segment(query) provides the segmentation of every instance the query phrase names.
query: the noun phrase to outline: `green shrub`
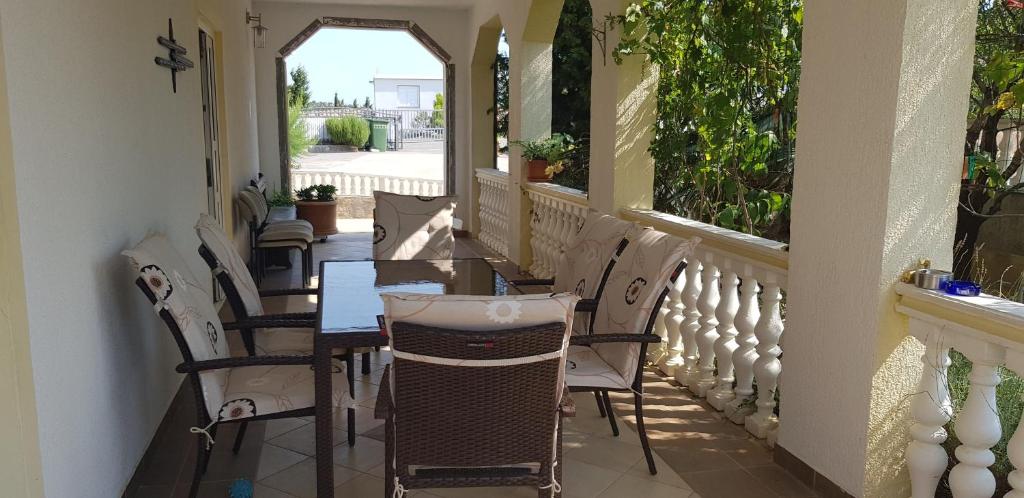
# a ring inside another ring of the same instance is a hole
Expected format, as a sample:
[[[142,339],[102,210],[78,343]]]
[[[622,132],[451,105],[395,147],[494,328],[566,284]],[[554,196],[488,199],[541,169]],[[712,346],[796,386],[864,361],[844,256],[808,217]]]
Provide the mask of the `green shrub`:
[[[292,161],[306,152],[310,146],[314,144],[316,140],[306,135],[305,120],[301,117],[302,107],[298,105],[293,105],[288,108],[287,134],[288,142],[288,151],[289,157]]]
[[[363,147],[368,141],[370,134],[370,129],[367,121],[357,116],[346,116],[339,118],[331,118],[327,120],[325,124],[328,133],[331,138],[332,143],[336,144]]]

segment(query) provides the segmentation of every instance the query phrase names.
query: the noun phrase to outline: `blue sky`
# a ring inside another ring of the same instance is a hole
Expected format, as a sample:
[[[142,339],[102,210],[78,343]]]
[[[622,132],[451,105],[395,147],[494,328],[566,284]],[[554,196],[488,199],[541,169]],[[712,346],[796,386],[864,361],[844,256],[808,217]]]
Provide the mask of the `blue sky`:
[[[367,96],[373,99],[373,87],[370,82],[375,74],[395,74],[434,77],[440,78],[444,75],[441,63],[417,41],[404,31],[378,30],[365,30],[346,28],[321,29],[285,59],[289,72],[299,65],[304,66],[309,76],[311,94],[314,101],[332,102],[336,91],[340,100],[350,104],[355,97],[361,106]]]

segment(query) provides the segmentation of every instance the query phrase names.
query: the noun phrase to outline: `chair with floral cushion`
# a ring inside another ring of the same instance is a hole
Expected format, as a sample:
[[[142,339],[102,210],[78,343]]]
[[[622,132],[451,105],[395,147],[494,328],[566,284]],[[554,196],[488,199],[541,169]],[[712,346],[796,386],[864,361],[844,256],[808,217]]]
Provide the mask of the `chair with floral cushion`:
[[[453,228],[454,220],[455,198],[450,196],[430,197],[403,195],[374,191],[375,206],[374,210],[373,259],[378,260],[440,259],[452,259],[454,245],[454,235]]]
[[[299,250],[301,257],[303,284],[308,287],[311,281],[313,260],[312,253],[314,237],[311,225],[303,220],[294,220],[268,223],[268,208],[261,194],[248,187],[239,192],[239,208],[242,218],[246,220],[250,229],[250,248],[255,266],[257,279],[262,278],[267,264],[266,252],[271,249]]]
[[[190,430],[199,437],[198,452],[189,497],[195,497],[206,466],[218,427],[227,423],[240,423],[233,449],[238,453],[248,422],[281,418],[314,416],[314,375],[311,355],[295,355],[231,356],[224,331],[234,329],[223,325],[213,307],[211,297],[197,282],[180,256],[163,235],[157,234],[148,237],[133,248],[122,252],[128,257],[137,276],[136,283],[170,331],[182,355],[183,362],[175,368],[177,372],[186,374],[196,398],[197,425]],[[339,368],[335,372],[333,399],[338,405],[347,407],[351,402],[348,392],[349,383],[343,370]]]
[[[681,239],[650,228],[631,235],[629,244],[618,257],[614,267],[607,271],[602,296],[593,314],[591,334],[573,336],[570,348],[566,381],[572,391],[601,391],[609,421],[616,437],[618,433],[608,391],[633,392],[637,426],[650,473],[655,475],[656,469],[645,429],[643,414],[643,362],[648,344],[661,342],[661,338],[653,333],[653,327],[662,303],[685,267],[685,261],[699,242],[699,238]]]
[[[313,354],[313,332],[316,326],[316,312],[303,312],[276,314],[265,314],[262,298],[293,296],[315,296],[318,291],[314,288],[300,288],[265,290],[260,291],[233,243],[216,220],[202,213],[194,227],[201,241],[198,252],[210,268],[225,294],[246,349],[250,355],[261,354],[285,354],[290,351],[300,354]],[[370,374],[369,352],[363,352],[363,374]],[[353,361],[347,361],[349,378],[354,378]],[[349,354],[340,357],[349,360]]]
[[[496,486],[531,486],[542,496],[560,496],[562,417],[575,414],[564,382],[566,354],[577,296],[567,293],[550,295],[480,296],[386,293],[382,295],[393,358],[381,381],[374,416],[385,421],[385,497],[402,496],[411,489]]]

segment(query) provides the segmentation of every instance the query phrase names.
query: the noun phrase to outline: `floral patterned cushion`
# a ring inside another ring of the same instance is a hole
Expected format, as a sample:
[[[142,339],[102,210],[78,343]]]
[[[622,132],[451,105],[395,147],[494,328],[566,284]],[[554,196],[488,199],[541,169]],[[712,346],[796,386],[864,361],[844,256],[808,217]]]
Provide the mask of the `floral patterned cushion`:
[[[580,229],[570,240],[560,258],[552,290],[556,292],[572,292],[585,299],[595,299],[606,268],[610,265],[615,254],[624,249],[623,242],[631,231],[637,230],[636,224],[607,215],[591,209]],[[579,313],[574,321],[573,334],[586,334],[589,327],[590,313]]]
[[[228,357],[230,353],[223,329],[209,295],[198,283],[179,254],[161,233],[149,236],[133,248],[123,252],[129,259],[133,268],[156,298],[155,310],[158,314],[163,310],[167,310],[180,330],[194,360],[198,361]],[[214,370],[200,373],[200,380],[209,413],[214,414],[222,406],[227,378],[227,370]]]
[[[632,383],[631,379],[627,379],[622,375],[591,348],[586,346],[569,346],[566,370],[566,383],[572,386],[582,386],[613,389],[628,389]]]
[[[454,243],[453,229],[455,202],[455,197],[426,197],[401,195],[375,191],[373,254],[375,259],[392,260],[417,259],[451,259]]]
[[[570,326],[578,297],[570,293],[503,296],[483,296],[395,293],[385,293],[380,295],[384,301],[385,319],[389,328],[393,322],[398,321],[457,330],[490,331],[562,322]]]
[[[594,318],[593,334],[618,333],[640,334],[645,332],[654,310],[661,305],[660,298],[667,286],[679,276],[677,269],[679,265],[693,250],[699,242],[699,238],[681,239],[656,230],[645,229],[632,236],[629,244],[619,257],[608,278]],[[610,365],[626,379],[634,379],[639,361],[640,343],[606,343],[594,345],[593,349]]]
[[[245,263],[236,250],[235,246],[224,231],[219,222],[206,214],[201,214],[195,226],[196,231],[204,246],[213,253],[221,267],[228,275],[235,286],[248,314],[252,316],[263,315],[264,311],[257,287]]]
[[[228,369],[227,382],[223,400],[216,410],[210,412],[211,418],[218,421],[233,420],[310,407],[314,406],[314,372],[309,365],[277,365],[273,366],[253,366]],[[333,406],[344,408],[353,406],[353,402],[348,393],[348,383],[344,365],[338,360],[333,360],[332,396]],[[312,334],[305,334],[311,338]]]

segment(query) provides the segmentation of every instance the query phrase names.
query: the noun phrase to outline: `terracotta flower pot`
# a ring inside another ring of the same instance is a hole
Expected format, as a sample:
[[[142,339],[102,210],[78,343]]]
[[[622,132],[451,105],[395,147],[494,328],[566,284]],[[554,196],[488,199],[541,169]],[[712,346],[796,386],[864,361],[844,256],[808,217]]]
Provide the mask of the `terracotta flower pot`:
[[[332,201],[295,201],[297,218],[307,221],[312,224],[315,238],[323,238],[338,233],[337,224],[337,200]]]
[[[541,159],[536,159],[527,161],[528,171],[527,179],[532,182],[547,182],[551,179],[546,170],[549,164],[547,160]]]

